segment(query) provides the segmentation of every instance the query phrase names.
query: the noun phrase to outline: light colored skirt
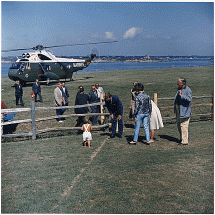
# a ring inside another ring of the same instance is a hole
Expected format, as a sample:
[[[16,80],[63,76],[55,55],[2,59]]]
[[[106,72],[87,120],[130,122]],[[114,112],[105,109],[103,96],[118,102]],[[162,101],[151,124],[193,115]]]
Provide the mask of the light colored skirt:
[[[159,108],[155,105],[155,104],[151,99],[152,107],[152,111],[150,119],[150,130],[156,130],[160,128],[160,127],[164,127],[162,120],[162,119]]]

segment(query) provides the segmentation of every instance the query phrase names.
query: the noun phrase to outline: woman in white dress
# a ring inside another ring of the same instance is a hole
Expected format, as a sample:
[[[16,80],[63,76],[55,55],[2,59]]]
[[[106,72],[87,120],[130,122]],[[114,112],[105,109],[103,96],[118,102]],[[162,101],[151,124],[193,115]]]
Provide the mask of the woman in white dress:
[[[153,101],[151,99],[152,109],[150,120],[150,125],[151,135],[150,142],[154,142],[155,129],[156,130],[157,130],[161,127],[164,127],[162,120],[161,114],[159,109]]]

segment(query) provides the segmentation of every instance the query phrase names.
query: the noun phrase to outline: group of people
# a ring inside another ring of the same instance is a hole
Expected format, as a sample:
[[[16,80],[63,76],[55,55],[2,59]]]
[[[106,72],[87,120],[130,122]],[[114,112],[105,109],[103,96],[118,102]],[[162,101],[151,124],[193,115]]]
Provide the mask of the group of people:
[[[100,102],[100,97],[103,92],[104,94],[103,88],[99,86],[98,82],[97,84],[91,86],[91,90],[89,94],[85,94],[83,86],[79,86],[79,89],[76,96],[75,103],[76,106],[75,111],[76,114],[83,114],[83,116],[78,116],[76,127],[81,127],[84,123],[84,114],[88,113],[90,109],[86,106],[87,107],[78,107],[78,106],[87,104],[91,104]],[[63,83],[59,82],[58,87],[54,90],[54,94],[55,102],[56,106],[68,106],[68,100],[69,94],[64,82]],[[100,106],[98,105],[94,105],[96,106],[91,106],[91,112],[94,113],[99,113],[100,111]],[[63,115],[66,109],[64,108],[58,108],[60,109],[56,109],[57,115]],[[95,125],[98,123],[98,116],[94,115],[92,117],[92,124]],[[65,119],[60,117],[56,119],[59,122],[64,122],[61,120]]]
[[[145,92],[143,84],[139,83],[133,83],[134,87],[131,91],[131,103],[130,107],[131,111],[131,115],[135,118],[135,124],[134,135],[133,139],[129,144],[135,144],[137,143],[141,125],[143,123],[144,130],[147,144],[154,142],[155,130],[165,126],[163,126],[162,118],[159,109],[156,105]],[[191,113],[192,90],[186,85],[186,79],[182,79],[178,79],[178,89],[174,101],[174,112],[176,113],[176,117],[177,125],[180,137],[180,141],[179,145],[188,145],[188,129]],[[113,138],[116,136],[116,125],[118,122],[118,135],[121,139],[123,131],[122,114],[123,116],[123,106],[118,97],[109,93],[105,94],[105,95],[105,103],[111,115],[112,121],[112,133],[110,137]],[[151,135],[149,134],[151,129]]]
[[[144,86],[140,83],[133,83],[134,87],[131,91],[131,103],[130,108],[132,113],[132,117],[133,115],[135,119],[135,127],[133,141],[130,142],[130,144],[136,144],[138,140],[139,133],[142,122],[145,133],[146,141],[147,144],[154,142],[154,138],[155,130],[158,129],[163,126],[162,118],[159,110],[155,103],[149,97],[144,90]],[[151,131],[151,137],[150,134],[150,129]]]
[[[104,94],[104,91],[102,87],[101,88],[97,82],[96,84],[91,86],[91,92],[90,90],[89,94],[85,94],[83,86],[79,86],[79,90],[76,96],[75,105],[79,106],[80,105],[97,103],[101,101],[100,100],[101,94]],[[89,112],[89,111],[88,107],[84,107],[78,108],[79,107],[75,108],[75,113],[78,114],[85,114]],[[77,120],[77,122],[76,126],[79,127],[79,126],[81,127],[84,123],[84,116],[79,116]],[[93,105],[95,106],[91,106],[91,112],[94,113],[100,113],[100,106],[98,105]],[[92,118],[92,124],[95,125],[98,123],[98,115],[93,115]]]
[[[118,137],[122,139],[123,127],[122,117],[123,113],[123,106],[121,102],[117,96],[115,95],[111,95],[110,93],[106,93],[105,96],[105,106],[109,112],[111,117],[112,126],[111,131],[112,129],[112,133],[110,137],[111,138],[115,138],[116,134],[117,122],[118,124]],[[92,139],[91,130],[92,132],[92,127],[93,126],[89,125],[89,119],[90,118],[82,116],[83,122],[81,130],[83,131],[83,137],[84,145],[85,147],[87,142],[89,147],[90,147],[90,142]],[[77,93],[77,95],[76,100],[78,96],[78,98],[84,98],[83,95],[85,94],[82,92],[82,97],[79,97]],[[82,91],[83,88],[82,86],[80,91]],[[86,102],[88,100],[86,99],[85,99]],[[87,96],[84,97],[87,98]]]
[[[154,142],[154,138],[155,130],[163,126],[162,118],[159,110],[155,103],[150,98],[144,90],[143,84],[134,82],[131,92],[131,103],[130,107],[132,116],[135,120],[134,137],[130,144],[137,144],[141,125],[143,123],[146,141],[147,144]],[[186,85],[186,79],[178,79],[178,89],[174,101],[174,111],[176,114],[177,125],[180,136],[180,141],[179,145],[188,145],[188,129],[191,113],[192,90]],[[91,86],[91,90],[88,95],[84,93],[84,87],[80,86],[76,96],[75,105],[76,105],[75,112],[77,114],[84,114],[78,117],[76,126],[81,128],[84,132],[84,141],[91,140],[92,136],[89,134],[92,130],[92,126],[89,126],[89,118],[84,115],[89,112],[88,107],[77,107],[81,105],[90,104],[101,102],[100,101],[101,94],[105,94],[103,88],[97,83]],[[123,129],[123,123],[122,119],[123,113],[123,105],[118,97],[107,92],[104,99],[106,108],[110,114],[112,126],[110,138],[115,138],[115,135],[122,139]],[[69,94],[64,82],[59,82],[57,87],[54,91],[55,105],[61,107],[68,106],[68,100]],[[17,80],[15,87],[16,104],[17,106],[20,99],[21,106],[25,106],[22,99],[23,93],[21,84]],[[32,87],[35,97],[35,103],[37,99],[38,94],[41,102],[43,102],[41,94],[40,82],[36,80]],[[95,115],[92,115],[92,124],[97,125],[98,115],[93,113],[100,113],[100,106],[98,105],[91,106],[91,112]],[[63,114],[67,108],[60,108],[55,110],[58,116]],[[59,117],[57,121],[61,123],[64,118]],[[116,134],[117,127],[118,125],[118,134]],[[149,134],[151,129],[151,135]]]
[[[139,83],[134,83],[134,89],[131,90],[132,98],[130,107],[132,111],[135,118],[135,127],[133,141],[129,142],[132,144],[136,144],[138,140],[138,137],[140,129],[141,123],[143,123],[143,127],[145,132],[146,140],[147,144],[154,142],[154,138],[155,130],[160,128],[158,127],[163,127],[163,124],[160,112],[156,105],[144,91],[144,86]],[[179,145],[188,145],[188,129],[191,113],[192,90],[186,85],[186,79],[182,79],[178,79],[178,89],[175,96],[174,101],[174,111],[176,114],[176,120],[179,133],[180,137],[180,141]],[[151,137],[149,130],[149,125],[150,123]]]
[[[22,85],[21,85],[19,80],[17,80],[14,85],[15,89],[16,105],[17,106],[19,105],[19,101],[20,101],[20,105],[23,106],[24,106],[24,103],[22,98],[23,96],[23,92]],[[33,83],[32,88],[32,97],[36,98],[35,99],[35,102],[37,102],[37,95],[39,95],[40,102],[43,102],[42,98],[41,91],[40,83],[38,79],[35,79],[37,80]]]

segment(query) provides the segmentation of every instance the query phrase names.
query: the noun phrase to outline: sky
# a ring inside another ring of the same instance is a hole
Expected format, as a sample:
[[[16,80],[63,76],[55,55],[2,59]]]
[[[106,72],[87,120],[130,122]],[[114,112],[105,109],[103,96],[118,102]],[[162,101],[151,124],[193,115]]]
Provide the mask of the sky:
[[[143,56],[147,55],[154,56],[185,56],[189,55],[210,56],[214,55],[214,2],[102,2],[46,1],[1,1],[1,50],[25,48],[30,48],[39,44],[45,46],[91,43],[118,41],[114,43],[54,48],[51,49],[55,55],[74,56],[86,56],[93,52],[101,56],[107,55],[114,56]],[[13,52],[2,53],[2,56],[10,56],[21,55],[23,51]]]

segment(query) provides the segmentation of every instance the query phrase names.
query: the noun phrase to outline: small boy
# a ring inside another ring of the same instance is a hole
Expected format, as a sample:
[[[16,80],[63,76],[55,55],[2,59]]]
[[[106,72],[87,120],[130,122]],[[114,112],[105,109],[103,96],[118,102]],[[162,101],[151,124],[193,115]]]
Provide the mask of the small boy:
[[[90,123],[89,125],[89,118],[85,117],[87,118],[84,118],[84,123],[86,123],[82,126],[81,130],[84,131],[83,134],[84,147],[86,147],[86,141],[88,141],[88,145],[90,149],[90,142],[92,139],[92,134],[91,136],[92,127]]]

